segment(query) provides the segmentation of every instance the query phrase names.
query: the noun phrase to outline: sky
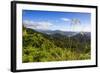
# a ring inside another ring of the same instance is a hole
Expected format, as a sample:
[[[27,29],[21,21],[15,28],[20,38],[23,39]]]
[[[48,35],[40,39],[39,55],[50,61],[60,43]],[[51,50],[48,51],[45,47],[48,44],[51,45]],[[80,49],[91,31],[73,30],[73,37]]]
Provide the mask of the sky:
[[[23,25],[24,25],[29,28],[43,30],[54,30],[69,31],[77,31],[81,32],[79,31],[90,32],[91,30],[91,14],[89,13],[84,13],[80,12],[82,13],[76,12],[62,12],[58,11],[60,12],[56,11],[46,11],[30,10],[23,10],[22,13],[22,19]]]

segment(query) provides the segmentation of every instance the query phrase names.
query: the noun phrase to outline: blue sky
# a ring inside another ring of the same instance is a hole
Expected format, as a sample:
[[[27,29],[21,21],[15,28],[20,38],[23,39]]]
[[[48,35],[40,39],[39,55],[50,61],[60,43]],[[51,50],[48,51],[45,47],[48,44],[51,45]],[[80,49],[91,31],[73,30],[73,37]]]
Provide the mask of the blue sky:
[[[72,12],[65,12],[51,11],[43,11],[29,10],[23,10],[22,13],[22,19],[23,23],[26,27],[35,29],[48,30],[55,30],[70,31],[86,31],[90,32],[91,30],[91,15],[90,13],[86,13]],[[76,24],[75,22],[76,20]]]

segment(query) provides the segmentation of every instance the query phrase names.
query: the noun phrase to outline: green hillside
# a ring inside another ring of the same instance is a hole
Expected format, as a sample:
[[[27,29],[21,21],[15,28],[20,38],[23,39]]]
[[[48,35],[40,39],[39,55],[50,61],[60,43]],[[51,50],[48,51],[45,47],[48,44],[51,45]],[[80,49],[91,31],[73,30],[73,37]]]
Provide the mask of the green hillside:
[[[23,63],[34,62],[47,62],[54,61],[75,60],[81,60],[90,59],[90,40],[85,40],[85,36],[83,37],[84,39],[81,38],[80,40],[80,37],[76,38],[77,37],[66,37],[59,34],[53,35],[49,35],[38,32],[32,29],[26,28],[23,26],[23,37],[22,35],[23,43],[23,48],[22,59]],[[84,42],[81,42],[82,41]]]

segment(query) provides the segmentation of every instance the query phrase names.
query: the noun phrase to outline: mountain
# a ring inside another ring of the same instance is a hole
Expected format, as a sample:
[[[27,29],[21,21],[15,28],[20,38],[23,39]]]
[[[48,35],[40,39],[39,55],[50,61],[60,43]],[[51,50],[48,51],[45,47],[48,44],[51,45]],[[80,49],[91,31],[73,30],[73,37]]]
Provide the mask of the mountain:
[[[80,42],[87,42],[91,40],[91,33],[89,32],[82,32],[78,33],[78,34],[71,37],[73,39],[75,39],[79,41]]]
[[[49,35],[56,35],[56,34],[69,37],[73,36],[79,33],[79,32],[66,31],[56,30],[36,30],[36,31]]]
[[[54,31],[50,31],[49,30],[50,34],[45,34],[47,33],[42,32],[29,28],[27,28],[23,26],[23,32],[22,30],[23,34],[22,36],[23,42],[22,40],[23,44],[23,47],[22,45],[23,50],[23,54],[22,55],[23,63],[32,62],[41,62],[56,61],[72,60],[77,60],[90,59],[91,55],[90,52],[91,54],[91,33],[89,32],[67,32],[59,31],[57,30],[53,32]],[[69,34],[71,35],[69,38]],[[66,32],[66,36],[65,34]],[[75,34],[76,33],[78,34]]]
[[[91,33],[89,32],[77,32],[67,31],[53,30],[35,30],[30,28],[26,28],[27,33],[31,34],[35,33],[40,34],[44,37],[50,40],[55,40],[56,39],[61,41],[61,39],[65,39],[66,40],[67,38],[67,41],[69,36],[72,40],[73,39],[77,40],[81,42],[85,40],[86,41],[90,41],[91,37]]]
[[[25,29],[26,33],[30,36],[27,38],[31,39],[35,38],[36,39],[37,37],[37,41],[38,43],[45,43],[43,42],[49,41],[49,43],[51,43],[56,46],[62,48],[67,48],[65,47],[69,48],[69,45],[73,47],[75,47],[75,45],[83,45],[83,43],[90,44],[91,38],[91,33],[89,32],[74,32],[66,31],[68,32],[57,30],[53,31],[49,30],[43,31],[45,30],[35,30],[30,28],[26,28],[25,26]],[[42,39],[42,41],[40,42],[38,40],[38,39]]]

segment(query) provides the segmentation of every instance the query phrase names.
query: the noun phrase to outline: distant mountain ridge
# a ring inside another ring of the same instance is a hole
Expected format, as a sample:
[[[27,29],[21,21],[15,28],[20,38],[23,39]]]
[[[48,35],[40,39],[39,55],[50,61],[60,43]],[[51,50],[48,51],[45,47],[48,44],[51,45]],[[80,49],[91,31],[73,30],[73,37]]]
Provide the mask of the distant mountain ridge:
[[[44,38],[46,38],[50,40],[55,40],[56,39],[60,41],[65,39],[66,40],[67,38],[67,41],[69,36],[71,39],[79,40],[77,41],[84,42],[92,40],[91,39],[91,33],[89,32],[77,32],[67,31],[53,30],[55,31],[49,30],[37,30],[29,28],[26,28],[27,32],[30,33],[34,33],[34,32],[38,34],[40,34],[44,36]]]
[[[49,35],[56,35],[57,34],[69,37],[76,36],[74,35],[80,34],[84,35],[91,36],[91,33],[89,32],[76,32],[72,31],[74,32],[70,31],[66,31],[56,30],[36,30],[36,31]]]

